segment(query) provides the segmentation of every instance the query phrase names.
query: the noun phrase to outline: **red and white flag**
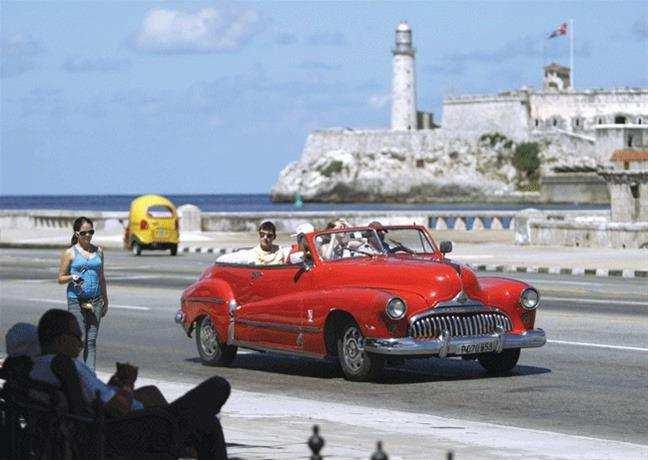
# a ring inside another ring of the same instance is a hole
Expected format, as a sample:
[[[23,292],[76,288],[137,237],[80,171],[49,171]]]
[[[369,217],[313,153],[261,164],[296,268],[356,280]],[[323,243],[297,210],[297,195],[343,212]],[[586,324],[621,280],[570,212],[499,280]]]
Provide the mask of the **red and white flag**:
[[[548,37],[549,39],[552,38],[565,35],[568,33],[568,25],[566,22],[561,24],[553,31],[551,33]]]

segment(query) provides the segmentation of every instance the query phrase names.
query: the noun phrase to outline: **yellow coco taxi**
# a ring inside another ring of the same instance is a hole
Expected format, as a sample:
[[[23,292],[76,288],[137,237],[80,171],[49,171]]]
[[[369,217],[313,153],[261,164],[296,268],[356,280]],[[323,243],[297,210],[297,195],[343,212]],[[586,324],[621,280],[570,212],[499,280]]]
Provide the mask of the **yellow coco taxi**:
[[[172,256],[176,256],[179,239],[179,233],[178,218],[175,206],[171,201],[162,196],[150,194],[141,196],[133,200],[130,207],[129,219],[124,238],[125,248],[131,250],[133,254],[139,256],[143,250],[169,250]]]

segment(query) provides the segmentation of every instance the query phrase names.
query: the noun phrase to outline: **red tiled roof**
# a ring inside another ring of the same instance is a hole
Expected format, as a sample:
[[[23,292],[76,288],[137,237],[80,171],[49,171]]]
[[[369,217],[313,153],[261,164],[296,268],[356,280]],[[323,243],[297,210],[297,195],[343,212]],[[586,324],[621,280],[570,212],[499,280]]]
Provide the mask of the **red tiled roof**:
[[[648,161],[648,150],[625,150],[616,150],[611,157],[611,161]]]

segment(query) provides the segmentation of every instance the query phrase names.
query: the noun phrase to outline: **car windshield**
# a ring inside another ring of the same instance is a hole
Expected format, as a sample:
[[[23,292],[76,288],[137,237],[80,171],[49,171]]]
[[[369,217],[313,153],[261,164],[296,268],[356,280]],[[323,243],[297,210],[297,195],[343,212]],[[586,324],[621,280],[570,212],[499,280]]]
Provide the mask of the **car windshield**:
[[[378,229],[368,228],[364,230],[348,231],[340,231],[316,235],[315,242],[318,253],[323,260],[336,260],[354,257],[369,257],[377,255],[386,255],[400,252],[413,254],[418,253],[430,253],[434,250],[426,235],[420,230],[415,228],[394,228],[385,227]]]

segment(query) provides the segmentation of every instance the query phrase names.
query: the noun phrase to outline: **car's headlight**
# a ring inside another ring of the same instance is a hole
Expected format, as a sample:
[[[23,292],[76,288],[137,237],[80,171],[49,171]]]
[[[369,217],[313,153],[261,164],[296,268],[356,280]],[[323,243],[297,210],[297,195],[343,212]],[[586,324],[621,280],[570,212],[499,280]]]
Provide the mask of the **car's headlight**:
[[[388,316],[392,319],[396,320],[400,319],[404,317],[407,310],[406,304],[402,299],[398,298],[393,298],[389,300],[386,306],[386,312]]]
[[[540,300],[540,296],[537,290],[533,288],[526,288],[521,294],[520,299],[520,303],[524,309],[532,310],[536,309],[539,305]]]

